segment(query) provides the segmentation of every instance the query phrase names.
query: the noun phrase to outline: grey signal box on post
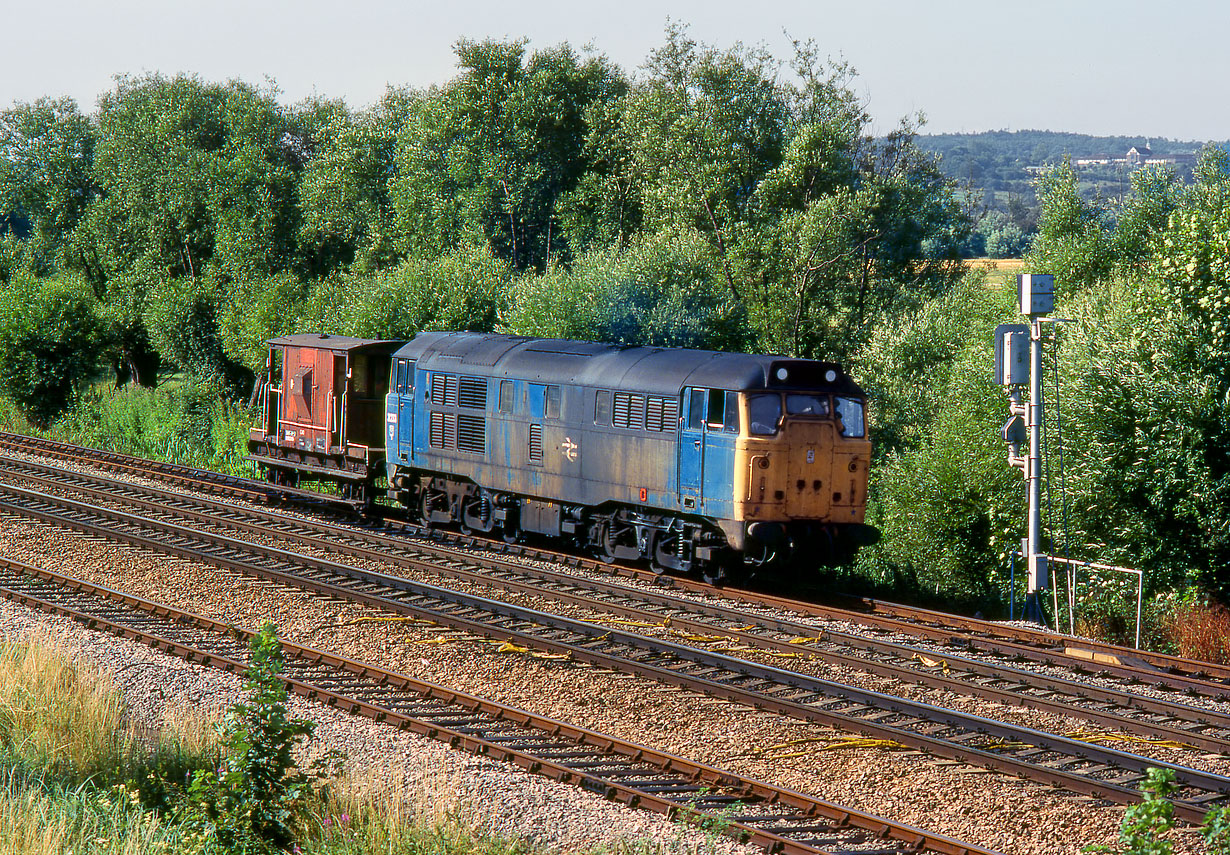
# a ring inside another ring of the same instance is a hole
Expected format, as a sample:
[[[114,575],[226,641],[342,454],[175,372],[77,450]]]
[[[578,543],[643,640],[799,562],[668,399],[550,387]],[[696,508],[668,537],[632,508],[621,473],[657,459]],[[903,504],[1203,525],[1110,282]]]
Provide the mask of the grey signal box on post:
[[[1054,279],[1052,275],[1046,274],[1024,274],[1018,276],[1018,306],[1021,313],[1032,317],[1049,314],[1053,311],[1054,303]]]
[[[1022,324],[1001,324],[996,327],[994,343],[995,361],[995,381],[1000,385],[1009,386],[1029,383],[1029,326]]]

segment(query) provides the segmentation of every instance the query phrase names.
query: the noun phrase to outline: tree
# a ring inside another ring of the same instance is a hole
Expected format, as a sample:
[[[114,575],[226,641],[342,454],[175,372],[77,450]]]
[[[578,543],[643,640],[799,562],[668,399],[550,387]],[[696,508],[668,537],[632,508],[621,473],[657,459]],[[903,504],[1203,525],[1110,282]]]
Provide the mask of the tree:
[[[849,358],[868,340],[875,325],[950,287],[960,274],[959,248],[971,225],[932,156],[917,149],[913,126],[907,121],[880,141],[867,135],[869,120],[848,86],[854,72],[846,65],[820,62],[812,45],[797,44],[794,68],[799,82],[786,93],[792,121],[783,161],[756,187],[749,221],[738,246],[740,279],[748,282],[745,298],[764,349],[817,358]]]
[[[156,355],[149,350],[189,335],[214,329],[209,323],[156,332],[146,327],[149,317],[175,318],[165,302],[151,311],[146,305],[155,287],[161,295],[210,291],[215,302],[227,300],[230,281],[268,274],[285,269],[294,259],[293,153],[284,147],[284,123],[272,92],[261,92],[243,83],[209,84],[188,76],[120,77],[115,89],[101,97],[98,117],[99,139],[95,154],[95,176],[102,193],[91,202],[79,227],[82,267],[94,283],[112,327],[119,378],[131,373],[141,383],[154,384],[160,355],[176,362],[189,352],[222,354],[215,341],[203,340]],[[206,285],[167,286],[167,279],[217,276]],[[211,365],[209,374],[234,367],[223,362]],[[199,300],[193,317],[201,317]]]
[[[1155,249],[1155,241],[1167,225],[1170,215],[1178,205],[1182,186],[1171,166],[1143,166],[1131,174],[1132,194],[1124,202],[1119,210],[1112,243],[1115,262],[1124,275],[1138,274]]]
[[[745,219],[758,183],[782,161],[788,113],[775,81],[776,65],[769,53],[737,46],[724,51],[698,45],[680,24],[670,23],[667,28],[665,45],[649,54],[646,79],[630,93],[621,122],[633,132],[632,157],[641,190],[644,228],[651,233],[667,228],[694,228],[709,237],[727,267],[739,220]],[[739,287],[728,274],[728,285],[738,299]]]
[[[96,135],[89,118],[81,113],[73,99],[41,98],[32,103],[22,103],[0,113],[0,225],[1,234],[7,231],[21,239],[19,255],[26,266],[38,272],[48,272],[63,268],[66,254],[72,254],[71,236],[86,207],[98,192],[92,173]]]
[[[510,276],[509,264],[493,256],[488,246],[466,245],[436,259],[408,258],[396,267],[369,274],[352,273],[319,283],[304,301],[296,327],[302,332],[323,332],[381,339],[409,339],[422,330],[438,329],[489,332],[494,328],[497,308]]]
[[[691,229],[635,238],[624,248],[594,248],[579,256],[568,268],[558,264],[540,276],[522,276],[500,316],[500,330],[524,335],[598,340],[626,344],[738,350],[746,349],[751,341],[743,308],[730,297],[718,257],[705,237]]]
[[[353,263],[365,271],[388,265],[395,259],[393,213],[389,183],[394,170],[398,134],[416,98],[412,94],[390,89],[377,107],[354,116],[340,107],[309,135],[310,151],[305,153],[305,165],[299,184],[299,252],[305,257],[307,273],[325,276],[338,268]]]
[[[1100,203],[1086,201],[1079,193],[1079,179],[1070,159],[1066,157],[1062,164],[1044,173],[1038,183],[1038,195],[1041,208],[1038,232],[1026,257],[1029,270],[1055,275],[1057,281],[1072,289],[1083,288],[1109,279],[1115,258],[1108,217]]]
[[[509,262],[515,269],[540,268],[554,255],[565,255],[568,250],[556,210],[559,199],[575,187],[586,165],[582,155],[587,133],[586,119],[590,105],[617,97],[626,85],[617,69],[600,56],[580,60],[568,45],[527,55],[523,42],[460,41],[456,47],[462,74],[442,88],[433,90],[413,108],[399,136],[395,178],[392,187],[397,233],[394,246],[402,253],[423,255],[444,251],[462,242],[488,242],[495,256]]]
[[[0,362],[0,393],[14,402],[36,426],[45,427],[69,405],[79,387],[96,375],[104,340],[102,326],[95,312],[96,299],[88,284],[78,279],[38,279],[20,273],[0,294],[0,351],[6,355]]]

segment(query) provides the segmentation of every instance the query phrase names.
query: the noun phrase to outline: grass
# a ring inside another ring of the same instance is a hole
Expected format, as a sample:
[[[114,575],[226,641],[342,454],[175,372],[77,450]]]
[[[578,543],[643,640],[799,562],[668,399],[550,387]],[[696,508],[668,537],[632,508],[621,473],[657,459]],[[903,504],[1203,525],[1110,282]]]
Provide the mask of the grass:
[[[211,769],[217,761],[219,742],[210,718],[183,708],[170,707],[156,733],[138,732],[129,725],[129,712],[107,673],[80,663],[73,652],[44,635],[0,641],[0,853],[19,855],[177,853],[193,849],[185,820],[185,784],[194,769]],[[483,808],[460,801],[461,780],[425,769],[418,792],[408,794],[389,779],[353,772],[318,791],[301,816],[297,852],[308,855],[537,855],[547,850],[522,838],[484,831]],[[716,835],[696,840],[681,824],[670,841],[622,839],[604,848],[581,850],[591,855],[705,855],[716,850]]]

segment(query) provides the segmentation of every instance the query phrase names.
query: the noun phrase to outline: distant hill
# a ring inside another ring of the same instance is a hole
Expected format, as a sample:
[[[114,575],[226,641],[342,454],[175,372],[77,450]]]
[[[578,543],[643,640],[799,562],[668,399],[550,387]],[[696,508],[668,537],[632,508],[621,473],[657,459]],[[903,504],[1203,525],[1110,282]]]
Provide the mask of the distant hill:
[[[1095,136],[1051,131],[1025,130],[1021,131],[992,131],[979,133],[919,135],[918,143],[922,149],[941,154],[941,167],[947,175],[983,193],[984,201],[990,208],[1004,210],[1008,198],[1016,197],[1030,207],[1035,203],[1034,178],[1025,168],[1058,164],[1066,154],[1075,159],[1106,155],[1122,158],[1130,148],[1146,145],[1158,155],[1198,152],[1206,143],[1199,141],[1184,141],[1142,136]],[[1083,173],[1082,190],[1116,198],[1129,190],[1128,171],[1125,167],[1104,167]]]

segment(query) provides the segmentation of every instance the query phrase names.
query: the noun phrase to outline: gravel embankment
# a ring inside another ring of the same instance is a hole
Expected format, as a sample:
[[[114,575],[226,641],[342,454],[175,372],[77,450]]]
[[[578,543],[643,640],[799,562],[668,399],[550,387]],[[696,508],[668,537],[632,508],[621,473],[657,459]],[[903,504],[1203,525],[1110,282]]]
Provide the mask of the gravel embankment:
[[[585,666],[512,652],[420,622],[397,619],[362,606],[330,601],[188,562],[147,555],[18,520],[0,518],[0,547],[9,555],[250,628],[272,619],[287,639],[329,650],[647,744],[1008,853],[1077,853],[1087,844],[1113,842],[1119,820],[1119,810],[1016,780],[889,749],[839,747],[842,734]],[[762,657],[765,662],[1052,731],[1067,732],[1081,728],[1076,721],[899,684],[859,672],[799,660]],[[1125,745],[1128,750],[1224,773],[1225,760],[1184,752]],[[538,607],[578,617],[594,617],[583,610],[562,608],[541,598],[520,598]],[[608,825],[607,820],[571,813],[573,826]],[[1179,835],[1179,852],[1199,851],[1191,832]],[[341,716],[339,727],[369,728],[374,726]],[[532,797],[515,799],[510,813],[528,809]],[[630,627],[637,632],[666,633],[668,628]],[[479,791],[474,804],[486,804],[488,791]],[[510,801],[502,794],[491,799],[499,808]],[[201,684],[199,697],[212,691]],[[556,786],[534,778],[538,786]],[[527,828],[540,826],[530,817]]]
[[[315,737],[308,753],[323,746],[344,752],[351,760],[347,766],[356,779],[378,786],[399,786],[422,816],[458,815],[473,823],[476,828],[564,851],[645,843],[648,851],[750,855],[761,850],[713,838],[650,813],[628,809],[577,788],[519,771],[503,764],[451,750],[441,744],[292,696],[290,703],[292,714],[316,721]],[[137,729],[159,729],[169,708],[180,706],[215,715],[242,696],[241,678],[171,657],[139,644],[88,630],[73,621],[44,615],[0,599],[0,637],[7,639],[34,636],[52,639],[81,660],[107,673],[128,704],[130,718]]]

